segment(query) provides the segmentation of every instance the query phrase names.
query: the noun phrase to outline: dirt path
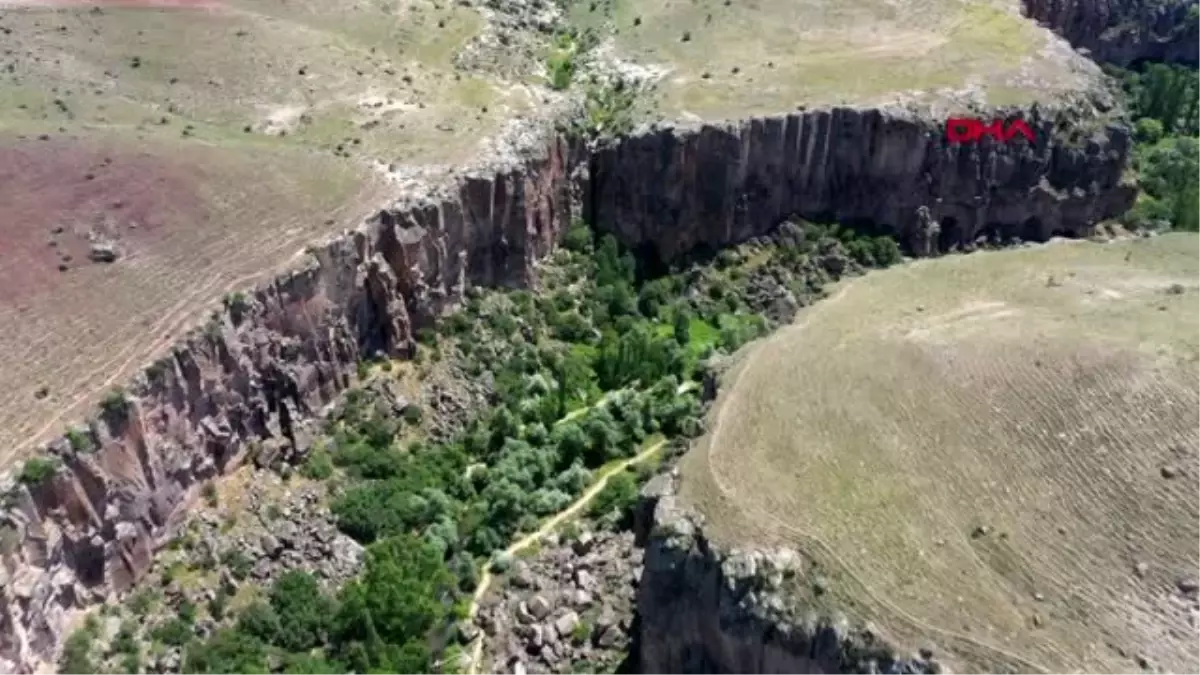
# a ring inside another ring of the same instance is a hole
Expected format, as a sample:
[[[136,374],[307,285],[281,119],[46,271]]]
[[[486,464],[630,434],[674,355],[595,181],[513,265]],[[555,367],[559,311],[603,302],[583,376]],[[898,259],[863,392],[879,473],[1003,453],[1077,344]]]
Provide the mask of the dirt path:
[[[517,540],[504,550],[503,554],[512,556],[534,543],[567,520],[575,516],[593,500],[605,487],[610,477],[649,458],[667,443],[667,439],[663,439],[633,456],[604,471],[596,482],[569,506],[545,522],[538,530]],[[485,568],[471,602],[467,620],[472,622],[477,614],[481,600],[489,589],[493,578],[489,568]],[[482,655],[483,637],[481,636],[474,642],[468,674],[473,675],[477,672]],[[568,421],[594,407],[605,404],[616,391],[607,394],[592,405],[572,412],[565,416],[556,424]],[[675,393],[680,394],[696,389],[698,384],[689,380],[678,387]]]
[[[652,456],[668,442],[664,439],[643,450],[633,457],[625,460],[605,471],[593,485],[571,505],[548,520],[536,531],[519,539],[504,550],[503,554],[512,556],[537,541],[564,522],[576,515],[592,501],[605,487],[610,477]],[[493,578],[490,569],[485,569],[471,603],[467,621],[473,621],[478,612],[481,600],[489,589]],[[481,636],[474,642],[468,674],[473,675],[477,672],[482,655],[483,637]]]

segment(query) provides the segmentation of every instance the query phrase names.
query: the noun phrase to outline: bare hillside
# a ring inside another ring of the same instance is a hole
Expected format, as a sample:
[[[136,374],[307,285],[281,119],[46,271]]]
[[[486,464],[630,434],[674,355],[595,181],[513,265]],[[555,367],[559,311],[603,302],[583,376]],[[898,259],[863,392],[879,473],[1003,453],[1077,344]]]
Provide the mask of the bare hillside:
[[[1093,88],[1099,76],[1099,67],[1073,51],[1061,38],[1022,17],[1019,0],[964,1],[960,0],[873,0],[850,3],[825,0],[602,0],[573,4],[572,17],[582,24],[610,27],[615,32],[612,55],[652,69],[661,76],[661,104],[672,116],[720,118],[779,112],[800,106],[908,103],[960,106],[972,103],[1002,105],[1044,101]]]
[[[62,430],[111,386],[124,383],[228,293],[267,279],[295,259],[307,245],[356,224],[402,191],[423,168],[462,164],[476,155],[479,144],[530,105],[527,87],[502,75],[529,66],[531,55],[515,48],[502,55],[473,45],[490,34],[484,15],[460,3],[278,0],[258,1],[41,3],[0,1],[0,236],[0,374],[0,458],[6,462]],[[466,51],[477,52],[479,68],[457,68],[455,58]]]
[[[703,513],[714,537],[732,546],[788,546],[812,560],[797,595],[808,608],[829,607],[875,622],[881,633],[914,649],[928,643],[956,669],[1124,671],[1141,662],[1181,672],[1196,671],[1197,465],[1198,390],[1197,239],[1191,234],[1102,245],[1088,242],[926,260],[856,280],[750,351],[725,383],[707,438],[683,460],[682,497]]]

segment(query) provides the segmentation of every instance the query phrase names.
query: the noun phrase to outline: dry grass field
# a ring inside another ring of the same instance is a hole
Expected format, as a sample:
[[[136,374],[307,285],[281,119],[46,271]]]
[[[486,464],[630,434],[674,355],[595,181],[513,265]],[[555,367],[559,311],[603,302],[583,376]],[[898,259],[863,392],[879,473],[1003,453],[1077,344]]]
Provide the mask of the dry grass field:
[[[379,200],[379,187],[365,181],[352,166],[304,153],[264,150],[249,158],[223,148],[164,141],[144,142],[136,150],[120,138],[21,140],[0,136],[0,302],[0,439],[6,460],[30,449],[36,441],[64,430],[67,423],[81,419],[92,402],[109,387],[123,382],[179,336],[226,292],[252,284],[299,254],[307,243],[332,231],[329,220],[348,225],[372,194]],[[113,264],[89,262],[89,235],[116,240],[123,256]],[[288,170],[292,162],[303,161],[310,171],[293,173]]]
[[[0,449],[4,465],[79,419],[109,386],[122,382],[180,335],[227,291],[246,286],[290,262],[308,243],[355,224],[397,190],[382,179],[388,168],[454,165],[465,161],[507,120],[531,107],[528,89],[493,76],[513,63],[468,72],[455,66],[454,57],[485,29],[484,18],[471,6],[428,0],[129,0],[92,2],[0,0]],[[98,239],[115,243],[121,258],[110,264],[89,262],[91,242]]]
[[[615,29],[616,55],[642,65],[659,67],[664,73],[660,91],[666,117],[694,115],[706,119],[777,113],[803,106],[904,102],[956,101],[948,92],[974,90],[982,101],[995,104],[1017,103],[1081,89],[1099,73],[1098,68],[1066,48],[1050,32],[1021,17],[1018,0],[860,0],[848,3],[835,0],[599,0],[574,4],[573,15],[580,23]]]
[[[1121,672],[1146,667],[1197,672],[1196,609],[1179,580],[1197,580],[1197,462],[1200,389],[1199,241],[1195,235],[1174,234],[1152,239],[1106,244],[1082,242],[927,260],[858,278],[800,315],[796,324],[749,348],[723,387],[708,436],[683,459],[683,498],[704,512],[714,537],[730,545],[794,547],[808,555],[813,566],[792,589],[809,604],[834,608],[875,623],[881,633],[913,649],[927,644],[958,673],[982,670]]]

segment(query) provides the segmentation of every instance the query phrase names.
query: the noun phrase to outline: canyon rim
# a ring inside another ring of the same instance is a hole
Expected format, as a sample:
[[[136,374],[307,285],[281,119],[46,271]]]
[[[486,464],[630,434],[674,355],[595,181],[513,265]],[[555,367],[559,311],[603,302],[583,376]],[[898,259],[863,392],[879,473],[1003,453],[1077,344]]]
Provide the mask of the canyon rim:
[[[1028,121],[1038,140],[1031,144],[950,144],[937,114],[895,107],[827,107],[730,122],[660,125],[594,147],[547,124],[524,136],[521,152],[506,163],[470,166],[380,210],[360,227],[311,246],[300,265],[246,293],[245,307],[219,309],[128,384],[125,409],[99,411],[84,427],[91,452],[80,452],[65,435],[44,448],[60,465],[51,479],[29,487],[12,470],[3,480],[4,508],[0,530],[0,671],[29,672],[57,656],[72,617],[80,610],[128,592],[148,570],[156,552],[172,538],[205,481],[236,469],[250,452],[303,453],[311,442],[310,421],[351,384],[357,362],[380,353],[402,357],[413,351],[418,330],[461,300],[473,285],[525,287],[537,284],[537,263],[552,250],[576,217],[663,261],[760,237],[791,215],[882,225],[917,255],[934,255],[990,234],[1040,242],[1054,236],[1084,237],[1132,205],[1137,191],[1124,180],[1132,144],[1130,131],[1083,97],[1060,106],[1036,105],[1007,108],[999,114]],[[1196,63],[1196,23],[1180,20],[1196,3],[1080,2],[1027,4],[1028,13],[1100,59],[1123,62],[1149,58]],[[801,647],[785,643],[718,667],[782,669]],[[655,574],[671,573],[660,541],[647,563]],[[668,650],[645,658],[668,670],[685,663]],[[836,646],[811,651],[831,664],[845,657]]]

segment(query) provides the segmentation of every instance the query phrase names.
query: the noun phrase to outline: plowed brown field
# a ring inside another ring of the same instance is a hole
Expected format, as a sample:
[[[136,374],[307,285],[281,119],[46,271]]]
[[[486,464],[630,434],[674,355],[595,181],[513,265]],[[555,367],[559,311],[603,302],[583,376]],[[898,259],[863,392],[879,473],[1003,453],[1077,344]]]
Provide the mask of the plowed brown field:
[[[126,381],[228,291],[252,284],[299,254],[307,243],[332,231],[327,219],[348,225],[374,189],[351,167],[290,152],[264,151],[251,163],[242,154],[213,147],[144,143],[135,151],[120,139],[0,140],[0,187],[0,394],[0,441],[6,460],[30,449],[36,441],[64,430],[66,422],[78,419],[106,388]],[[90,235],[117,241],[122,258],[111,264],[89,262]],[[321,172],[295,175],[286,169],[291,160],[302,160]]]
[[[97,0],[92,2],[0,0],[0,244],[0,467],[81,418],[110,385],[122,383],[229,291],[249,285],[291,261],[307,244],[356,224],[397,193],[383,178],[390,165],[399,169],[460,164],[528,103],[527,92],[490,74],[504,69],[504,62],[466,71],[453,61],[484,29],[484,18],[473,7],[422,0],[359,2],[352,0]],[[113,242],[121,255],[115,263],[93,263],[87,257],[95,239]]]
[[[683,461],[683,496],[705,514],[715,537],[733,545],[793,547],[807,554],[814,565],[793,590],[810,603],[846,611],[913,649],[927,642],[959,672],[998,669],[1109,672],[1136,669],[1136,655],[1177,673],[1198,670],[1194,601],[1178,585],[1197,576],[1197,557],[1200,327],[1197,236],[1178,234],[1113,244],[1073,243],[923,261],[860,278],[802,314],[797,324],[750,348],[722,391],[709,435]],[[826,593],[812,591],[817,576],[824,577]]]

